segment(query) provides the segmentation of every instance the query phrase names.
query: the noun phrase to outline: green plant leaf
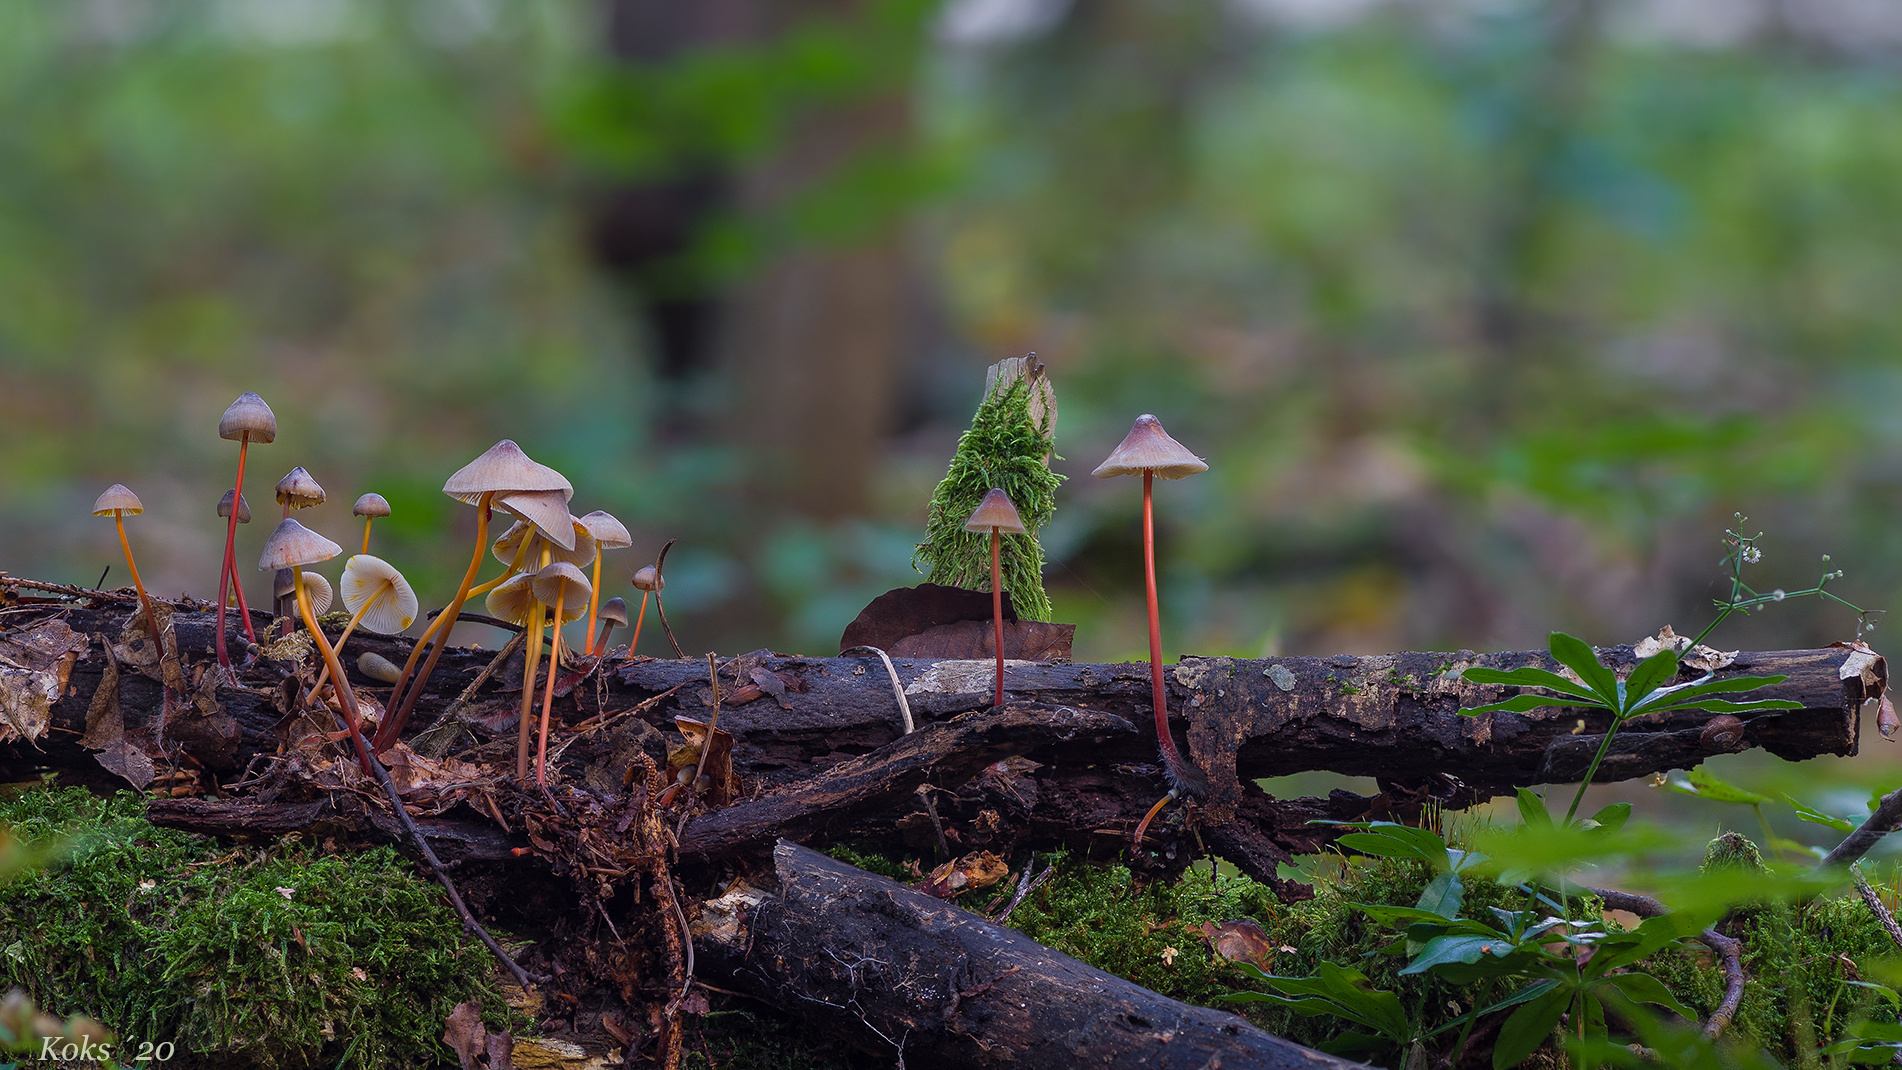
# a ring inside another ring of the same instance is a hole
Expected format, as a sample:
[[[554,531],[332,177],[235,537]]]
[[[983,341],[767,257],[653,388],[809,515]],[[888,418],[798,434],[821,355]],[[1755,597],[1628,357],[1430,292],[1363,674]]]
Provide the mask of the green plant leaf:
[[[1529,827],[1551,827],[1552,819],[1542,799],[1528,788],[1517,788],[1517,805],[1522,822]]]
[[[1642,973],[1607,974],[1599,983],[1612,987],[1627,999],[1635,1003],[1645,1003],[1661,1006],[1686,1019],[1696,1020],[1699,1015],[1685,1006],[1655,977]]]
[[[1705,677],[1683,684],[1659,688],[1632,705],[1630,713],[1653,712],[1664,704],[1680,706],[1690,699],[1708,695],[1745,692],[1780,683],[1788,679],[1786,675],[1716,679],[1707,673]]]
[[[1508,1070],[1519,1065],[1544,1043],[1550,1035],[1571,999],[1573,990],[1561,982],[1541,996],[1522,1005],[1510,1015],[1501,1027],[1494,1047],[1492,1064],[1495,1070]]]
[[[1456,871],[1450,868],[1435,876],[1424,889],[1417,904],[1420,909],[1447,919],[1457,918],[1462,905],[1464,894],[1464,884]]]
[[[1521,713],[1543,708],[1608,708],[1601,701],[1549,697],[1538,695],[1520,695],[1506,700],[1477,707],[1461,708],[1458,712],[1465,716],[1473,716],[1493,712],[1506,712]]]
[[[1595,826],[1590,831],[1602,835],[1609,835],[1623,828],[1628,821],[1632,811],[1632,804],[1628,802],[1618,802],[1606,806],[1592,816],[1591,821]]]
[[[1549,637],[1549,649],[1554,658],[1574,671],[1584,683],[1606,706],[1621,710],[1622,705],[1619,701],[1619,682],[1614,673],[1600,662],[1594,650],[1582,640],[1563,632],[1554,631]]]
[[[1539,687],[1580,698],[1593,703],[1604,701],[1586,686],[1549,670],[1530,666],[1507,670],[1500,670],[1476,665],[1461,671],[1460,678],[1477,684]]]
[[[1799,818],[1805,821],[1825,826],[1844,834],[1852,832],[1855,826],[1845,819],[1832,816],[1804,805],[1788,795],[1783,796]]]
[[[1673,791],[1719,802],[1749,805],[1759,805],[1772,801],[1769,797],[1745,790],[1723,781],[1699,766],[1693,768],[1687,772],[1685,781],[1672,781],[1667,784]]]
[[[1426,862],[1438,869],[1448,866],[1447,848],[1444,839],[1429,830],[1384,821],[1355,824],[1362,831],[1345,834],[1337,838],[1338,843],[1366,854],[1392,858],[1411,858]]]
[[[1375,988],[1360,971],[1323,960],[1318,964],[1316,974],[1306,977],[1288,977],[1268,974],[1249,964],[1238,964],[1243,973],[1274,990],[1269,992],[1235,992],[1221,997],[1230,1002],[1266,1002],[1283,1006],[1305,1016],[1330,1016],[1342,1018],[1373,1029],[1397,1045],[1408,1040],[1407,1018],[1395,993]]]
[[[1475,964],[1484,956],[1503,957],[1518,948],[1513,942],[1496,935],[1449,934],[1427,940],[1419,952],[1399,973],[1404,976],[1422,973],[1439,965],[1451,963]]]
[[[1639,704],[1662,685],[1675,677],[1678,667],[1678,655],[1675,650],[1666,649],[1648,658],[1633,669],[1626,680],[1627,706]]]
[[[1803,709],[1802,705],[1791,700],[1771,699],[1736,702],[1720,699],[1704,698],[1657,706],[1648,706],[1639,711],[1639,715],[1670,711],[1693,709],[1714,713],[1746,713],[1766,711]]]

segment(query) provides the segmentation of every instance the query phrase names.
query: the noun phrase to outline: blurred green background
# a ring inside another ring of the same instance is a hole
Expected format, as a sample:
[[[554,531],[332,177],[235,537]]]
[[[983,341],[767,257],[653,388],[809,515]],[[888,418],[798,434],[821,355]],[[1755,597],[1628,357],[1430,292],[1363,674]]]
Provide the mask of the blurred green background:
[[[270,588],[250,567],[270,526],[270,483],[302,464],[331,492],[305,522],[349,545],[353,498],[376,489],[395,505],[376,543],[439,606],[466,562],[474,512],[438,493],[445,476],[503,436],[573,479],[575,512],[607,508],[637,533],[608,563],[611,594],[670,537],[669,613],[687,650],[825,652],[871,595],[919,579],[908,565],[927,501],[995,359],[1035,350],[1055,377],[1064,486],[1046,544],[1058,620],[1077,621],[1079,661],[1142,654],[1137,483],[1087,477],[1140,411],[1154,412],[1212,471],[1157,491],[1166,651],[1240,655],[1537,646],[1556,627],[1604,645],[1707,622],[1732,513],[1766,534],[1752,583],[1798,590],[1840,565],[1836,591],[1867,606],[1902,606],[1902,300],[1902,13],[1858,0],[1074,0],[521,0],[0,0],[0,569],[86,585],[118,557],[110,523],[87,514],[106,483],[128,483],[149,507],[129,528],[152,589],[213,597],[222,530],[213,508],[236,460],[215,424],[237,392],[256,389],[277,409],[280,438],[251,450],[247,494],[260,516],[239,541],[254,606]],[[1855,614],[1810,599],[1725,625],[1722,647],[1799,648],[1853,636]]]

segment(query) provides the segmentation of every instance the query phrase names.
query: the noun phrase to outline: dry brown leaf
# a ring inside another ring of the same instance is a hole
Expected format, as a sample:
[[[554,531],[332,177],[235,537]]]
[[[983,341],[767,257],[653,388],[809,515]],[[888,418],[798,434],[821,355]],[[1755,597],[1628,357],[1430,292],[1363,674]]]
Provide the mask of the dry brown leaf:
[[[1251,919],[1243,918],[1220,923],[1206,922],[1200,927],[1200,932],[1214,953],[1225,961],[1252,964],[1266,972],[1270,972],[1278,948],[1259,924]]]
[[[87,637],[73,631],[63,620],[53,619],[25,632],[10,633],[0,641],[0,718],[0,743],[22,738],[34,743],[50,724],[52,707],[65,692],[73,665],[90,643]]]
[[[1004,879],[1009,873],[1008,862],[989,851],[979,851],[939,865],[918,889],[939,898],[951,899],[965,892],[989,887]]]

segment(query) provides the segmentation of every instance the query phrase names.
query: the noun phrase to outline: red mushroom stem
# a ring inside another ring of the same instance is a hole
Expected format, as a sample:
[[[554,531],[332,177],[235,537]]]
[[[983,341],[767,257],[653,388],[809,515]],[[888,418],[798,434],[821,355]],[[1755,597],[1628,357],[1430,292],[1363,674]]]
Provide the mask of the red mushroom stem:
[[[1182,758],[1177,749],[1168,723],[1167,698],[1162,662],[1159,619],[1159,604],[1155,566],[1153,504],[1152,490],[1154,470],[1143,469],[1143,504],[1142,523],[1151,675],[1155,725],[1166,774],[1173,788],[1200,796],[1205,792],[1205,779],[1197,769]]]
[[[1002,620],[1000,548],[1001,537],[999,529],[993,525],[991,543],[994,630],[996,665],[994,707],[1001,707],[1004,702],[1004,674],[1005,662]]]
[[[217,659],[221,669],[230,672],[231,661],[227,648],[225,631],[227,584],[238,587],[240,604],[242,608],[242,586],[237,582],[234,559],[235,536],[238,508],[242,495],[242,487],[249,435],[248,430],[239,436],[240,450],[232,506],[228,517],[226,546],[225,544],[215,627],[215,642]],[[255,635],[246,609],[244,616],[247,636],[255,643]]]
[[[447,643],[461,609],[467,599],[488,550],[487,536],[493,491],[483,493],[476,504],[478,519],[474,555],[455,596],[442,615],[440,631],[421,670],[399,708],[396,704],[425,644],[420,641],[415,645],[391,693],[392,713],[373,738],[373,749],[380,753],[398,738],[442,652]]]

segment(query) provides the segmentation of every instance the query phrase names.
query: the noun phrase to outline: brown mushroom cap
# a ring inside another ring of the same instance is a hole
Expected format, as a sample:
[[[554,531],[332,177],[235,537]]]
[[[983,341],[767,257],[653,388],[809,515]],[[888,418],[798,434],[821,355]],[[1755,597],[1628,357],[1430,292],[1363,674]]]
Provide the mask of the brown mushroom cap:
[[[567,499],[561,491],[514,492],[506,495],[497,495],[493,500],[493,506],[533,524],[543,537],[565,550],[576,550],[576,525],[566,506]]]
[[[579,517],[577,521],[589,534],[601,550],[626,548],[632,544],[631,535],[626,527],[616,518],[604,511],[596,510]]]
[[[632,587],[647,592],[658,592],[664,590],[665,580],[654,565],[648,565],[641,568],[634,573],[631,579]]]
[[[1155,416],[1145,413],[1138,417],[1128,435],[1091,474],[1100,477],[1131,475],[1139,476],[1150,470],[1160,478],[1177,479],[1207,471],[1208,465],[1167,434]]]
[[[577,566],[564,562],[554,562],[534,573],[533,586],[534,597],[545,605],[553,607],[559,599],[562,605],[562,623],[586,616],[592,589],[587,577]]]
[[[1000,533],[1019,534],[1027,533],[1013,502],[1002,488],[992,488],[967,520],[964,526],[966,531],[981,532],[996,531]]]
[[[220,420],[219,431],[221,439],[236,440],[248,434],[251,441],[269,443],[274,441],[277,431],[274,413],[258,394],[245,391],[225,411]]]
[[[307,528],[293,518],[284,518],[267,540],[258,566],[260,571],[306,566],[331,559],[341,553],[341,546]]]
[[[561,491],[564,502],[573,496],[572,484],[557,471],[533,461],[511,440],[504,439],[451,476],[443,486],[443,492],[468,504],[475,504],[483,493],[550,491]]]
[[[143,512],[143,505],[137,495],[122,484],[115,483],[107,488],[95,501],[92,512],[96,516],[111,516],[118,512],[127,515],[136,515]]]
[[[626,603],[623,598],[617,596],[602,604],[599,609],[598,616],[600,620],[611,621],[616,627],[624,627],[630,622]]]
[[[485,600],[485,606],[489,614],[510,623],[525,626],[538,605],[533,592],[533,573],[518,573],[490,591]]]
[[[306,508],[321,504],[326,500],[325,491],[302,466],[294,468],[275,485],[276,501],[281,505],[286,505],[294,509]]]
[[[381,494],[371,493],[365,493],[356,500],[352,511],[354,516],[375,518],[382,517],[387,517],[392,513],[388,502]]]
[[[217,517],[222,518],[228,518],[231,514],[232,502],[235,495],[238,499],[238,523],[247,524],[251,521],[251,512],[247,501],[241,496],[236,495],[235,489],[225,491],[217,507]]]
[[[348,559],[340,581],[344,605],[353,615],[362,612],[361,625],[372,632],[392,635],[402,632],[415,620],[419,607],[419,601],[410,584],[394,566],[374,555],[357,554]]]

